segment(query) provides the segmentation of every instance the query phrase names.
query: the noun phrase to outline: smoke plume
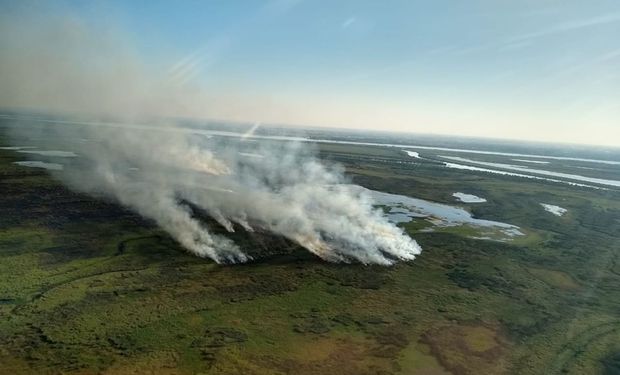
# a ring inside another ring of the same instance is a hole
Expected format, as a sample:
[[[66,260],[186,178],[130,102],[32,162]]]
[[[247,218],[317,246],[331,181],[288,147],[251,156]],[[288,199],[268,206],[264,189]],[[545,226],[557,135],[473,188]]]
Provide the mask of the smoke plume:
[[[363,188],[348,183],[339,167],[325,165],[317,159],[311,147],[297,143],[261,140],[251,137],[258,124],[241,138],[210,137],[193,128],[170,121],[163,122],[152,120],[163,115],[180,114],[192,106],[209,104],[205,89],[176,84],[169,76],[154,74],[116,34],[94,32],[75,19],[47,20],[34,25],[4,18],[0,32],[0,85],[2,89],[0,105],[6,107],[102,114],[123,121],[115,124],[48,124],[37,137],[47,139],[46,148],[70,147],[79,157],[65,163],[63,170],[53,173],[74,190],[96,195],[104,195],[154,221],[193,254],[226,263],[243,262],[249,259],[245,251],[225,236],[213,234],[202,220],[195,215],[195,210],[204,211],[228,231],[267,231],[288,238],[325,260],[337,262],[355,261],[388,265],[397,260],[412,260],[420,251],[419,246],[399,228],[388,222]],[[16,126],[16,137],[33,137],[33,128]]]

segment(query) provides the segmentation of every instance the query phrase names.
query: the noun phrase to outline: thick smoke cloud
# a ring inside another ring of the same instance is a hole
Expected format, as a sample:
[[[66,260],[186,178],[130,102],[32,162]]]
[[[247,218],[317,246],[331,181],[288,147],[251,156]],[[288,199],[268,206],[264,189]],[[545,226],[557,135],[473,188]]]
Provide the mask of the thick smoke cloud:
[[[286,237],[327,261],[355,261],[388,265],[397,260],[412,260],[420,251],[419,246],[373,207],[371,199],[364,189],[347,183],[338,167],[325,165],[315,158],[312,149],[297,143],[258,141],[252,137],[233,139],[208,136],[171,122],[149,125],[53,125],[47,148],[55,149],[58,145],[55,140],[83,140],[72,143],[71,150],[80,155],[55,174],[73,189],[95,195],[103,194],[153,220],[192,253],[221,262],[243,262],[248,260],[246,253],[227,237],[213,234],[195,213],[197,209],[207,213],[227,230],[266,231]],[[25,30],[21,25],[3,26],[5,32],[0,41],[3,51],[0,66],[3,87],[2,106],[42,108],[48,110],[102,113],[127,123],[131,121],[147,124],[165,108],[183,109],[184,103],[200,103],[200,92],[177,87],[167,76],[157,80],[127,47],[119,48],[107,37],[95,36],[79,22],[73,21],[45,23],[36,30]],[[32,137],[31,129],[17,127],[15,136]],[[19,44],[14,38],[17,31],[23,31],[26,45]],[[48,46],[50,32],[58,42]]]

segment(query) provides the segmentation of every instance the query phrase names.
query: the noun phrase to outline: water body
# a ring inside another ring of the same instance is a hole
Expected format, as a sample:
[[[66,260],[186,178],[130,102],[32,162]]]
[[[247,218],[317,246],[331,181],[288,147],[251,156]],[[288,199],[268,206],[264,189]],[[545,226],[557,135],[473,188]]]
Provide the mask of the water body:
[[[620,181],[616,180],[612,180],[589,177],[565,173],[529,168],[529,167],[498,163],[478,161],[459,157],[449,156],[440,156],[440,157],[454,161],[475,164],[489,167],[505,169],[513,171],[522,172],[533,174],[548,176],[597,184],[616,187],[620,187]]]
[[[239,151],[239,155],[246,157],[253,158],[264,158],[264,155],[254,153],[240,152]]]
[[[0,147],[1,150],[11,150],[15,151],[19,150],[35,148],[34,146],[2,146],[4,147]]]
[[[51,150],[18,150],[18,152],[22,153],[35,154],[44,156],[61,157],[78,157],[76,156],[78,155],[73,152],[69,151]]]
[[[387,214],[388,219],[396,223],[402,223],[409,222],[415,218],[423,218],[428,221],[439,227],[448,227],[464,225],[498,230],[506,237],[511,237],[524,235],[517,226],[501,222],[479,219],[475,218],[467,211],[461,208],[443,204],[427,201],[422,199],[376,191],[368,190],[376,204],[391,207]]]
[[[548,181],[552,182],[568,184],[574,186],[586,187],[596,189],[601,189],[605,190],[605,188],[584,184],[568,181],[554,179],[516,173],[505,171],[491,169],[472,166],[455,163],[448,162],[444,162],[444,165],[449,168],[464,170],[477,171],[509,176]]]
[[[405,148],[421,149],[425,150],[446,151],[460,153],[466,153],[488,155],[492,155],[514,157],[527,157],[543,159],[574,161],[608,164],[611,165],[620,165],[620,161],[605,160],[584,158],[552,156],[528,154],[512,153],[466,149],[462,149],[441,147],[412,145],[400,144],[392,144],[368,142],[345,141],[321,139],[310,139],[306,138],[302,139],[297,138],[296,140],[300,140],[321,143],[331,143],[356,145],[379,146]]]
[[[455,192],[452,196],[456,198],[460,201],[466,203],[483,203],[488,201],[484,198],[479,197],[471,194],[468,194],[460,192]]]
[[[560,217],[564,215],[568,210],[559,206],[550,204],[540,203],[543,208],[548,212],[552,213],[552,214]]]
[[[414,151],[402,150],[403,151],[409,156],[411,157],[420,159],[421,158],[419,153]]]
[[[534,160],[518,159],[512,159],[513,161],[529,163],[536,164],[548,164],[551,162],[547,161]]]
[[[22,166],[36,168],[41,168],[51,170],[63,170],[63,165],[61,164],[55,163],[51,163],[40,161],[19,161],[13,163]]]

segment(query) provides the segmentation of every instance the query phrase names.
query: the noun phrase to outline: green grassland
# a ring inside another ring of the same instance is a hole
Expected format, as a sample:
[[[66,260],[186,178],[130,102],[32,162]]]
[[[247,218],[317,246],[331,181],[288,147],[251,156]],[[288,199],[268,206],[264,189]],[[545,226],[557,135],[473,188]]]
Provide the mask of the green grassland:
[[[325,263],[289,242],[265,233],[250,235],[237,231],[233,238],[257,259],[249,264],[228,266],[191,256],[152,223],[108,201],[71,192],[42,170],[12,165],[20,156],[13,151],[0,151],[0,374],[397,374],[617,374],[620,370],[620,196],[615,191],[598,191],[550,183],[446,169],[429,153],[426,159],[412,159],[398,149],[341,145],[320,145],[322,159],[343,164],[351,181],[370,188],[456,205],[451,193],[461,191],[487,197],[488,203],[466,206],[477,217],[520,225],[528,234],[527,239],[504,243],[471,239],[467,230],[420,232],[426,225],[421,220],[402,225],[425,249],[415,262],[386,267]],[[559,204],[570,212],[559,218],[543,211],[540,202]],[[209,221],[214,231],[223,230]]]

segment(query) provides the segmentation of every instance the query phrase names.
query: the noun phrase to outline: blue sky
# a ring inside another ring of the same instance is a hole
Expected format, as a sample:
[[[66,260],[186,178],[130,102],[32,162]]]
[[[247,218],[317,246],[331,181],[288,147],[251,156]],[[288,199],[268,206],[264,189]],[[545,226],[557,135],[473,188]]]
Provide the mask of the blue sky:
[[[220,91],[224,98],[205,109],[204,116],[237,120],[419,132],[620,145],[620,3],[616,0],[536,0],[502,1],[493,0],[385,1],[372,0],[342,1],[283,0],[267,1],[118,1],[101,2],[73,1],[46,3],[46,12],[69,12],[97,26],[120,28],[138,52],[153,66],[183,82],[204,87],[215,95]]]

